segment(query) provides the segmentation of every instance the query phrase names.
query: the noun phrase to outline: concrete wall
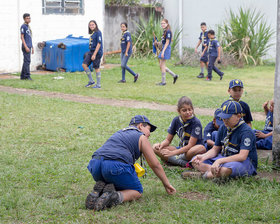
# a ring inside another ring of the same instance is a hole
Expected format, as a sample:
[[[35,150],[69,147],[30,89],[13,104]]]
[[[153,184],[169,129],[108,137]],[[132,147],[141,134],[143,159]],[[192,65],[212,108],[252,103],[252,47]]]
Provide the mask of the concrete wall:
[[[210,0],[212,1],[206,0],[193,1],[189,0],[183,0],[183,6],[182,8],[183,12],[183,46],[192,47],[194,48],[198,41],[198,37],[200,32],[200,24],[203,20],[207,23],[208,29],[212,29],[216,30],[218,24],[221,24],[227,17],[229,9],[237,11],[239,7],[247,7],[254,8],[260,11],[264,14],[267,21],[276,31],[277,15],[277,1],[275,0]],[[163,0],[163,4],[165,9],[165,18],[167,18],[173,26],[178,24],[179,19],[178,6],[179,0]],[[276,45],[270,49],[268,57],[276,57]],[[274,36],[271,43],[276,43],[276,36]]]
[[[108,38],[104,38],[104,52],[113,51],[120,49],[120,40],[122,31],[120,30],[120,26],[121,22],[126,22],[128,25],[128,29],[132,35],[135,32],[136,28],[136,23],[139,22],[140,17],[144,18],[147,21],[151,12],[151,8],[145,7],[139,7],[117,6],[106,6],[105,9],[105,24],[104,35]],[[156,12],[156,16],[160,17],[161,16],[161,12]]]
[[[0,50],[0,73],[7,72],[19,72],[21,69],[23,59],[21,50],[20,31],[20,27],[23,23],[22,15],[26,12],[31,13],[31,21],[30,25],[33,35],[33,43],[35,52],[31,59],[31,70],[35,69],[37,65],[41,64],[41,51],[37,47],[37,43],[46,40],[51,40],[65,37],[69,34],[73,34],[75,36],[81,36],[88,37],[88,22],[92,19],[96,20],[101,31],[103,31],[104,25],[104,0],[84,0],[84,8],[85,12],[84,15],[42,15],[42,0],[10,0],[8,1],[0,1],[0,16],[1,20],[0,31],[0,41],[1,45]]]

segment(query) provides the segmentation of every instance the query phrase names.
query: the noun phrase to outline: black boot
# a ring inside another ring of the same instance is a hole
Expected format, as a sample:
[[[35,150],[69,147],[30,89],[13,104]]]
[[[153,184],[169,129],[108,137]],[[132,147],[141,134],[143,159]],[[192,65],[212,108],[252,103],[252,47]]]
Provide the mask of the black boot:
[[[93,191],[88,195],[85,202],[86,208],[91,210],[95,208],[94,207],[98,198],[99,198],[100,194],[105,186],[105,183],[102,181],[97,181],[94,187],[93,186]]]
[[[204,73],[200,73],[197,77],[198,78],[204,78]]]

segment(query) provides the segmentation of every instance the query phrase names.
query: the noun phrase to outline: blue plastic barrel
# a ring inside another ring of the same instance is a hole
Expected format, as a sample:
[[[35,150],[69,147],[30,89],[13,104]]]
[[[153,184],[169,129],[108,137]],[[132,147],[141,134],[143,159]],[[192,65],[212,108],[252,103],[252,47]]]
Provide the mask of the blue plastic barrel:
[[[50,40],[45,42],[45,46],[42,51],[42,62],[47,70],[56,71],[63,68],[66,72],[70,72],[83,71],[82,65],[83,59],[84,54],[89,50],[89,39],[81,37],[74,37],[70,35],[63,39]],[[57,47],[60,43],[64,43],[65,49]]]

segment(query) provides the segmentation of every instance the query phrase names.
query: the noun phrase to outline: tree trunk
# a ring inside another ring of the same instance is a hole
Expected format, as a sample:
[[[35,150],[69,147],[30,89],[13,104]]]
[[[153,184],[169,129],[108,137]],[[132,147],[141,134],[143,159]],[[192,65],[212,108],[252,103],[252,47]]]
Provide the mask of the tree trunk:
[[[276,54],[276,59],[275,76],[274,97],[274,110],[273,114],[274,118],[273,124],[274,128],[273,133],[273,143],[272,150],[273,160],[273,164],[276,169],[280,169],[280,0],[278,0],[277,9],[277,33]]]

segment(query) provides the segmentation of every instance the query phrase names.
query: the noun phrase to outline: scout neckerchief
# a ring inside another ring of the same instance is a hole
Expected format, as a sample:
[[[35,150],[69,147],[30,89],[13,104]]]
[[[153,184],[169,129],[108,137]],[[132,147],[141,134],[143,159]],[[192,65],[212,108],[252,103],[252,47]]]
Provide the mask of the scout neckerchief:
[[[243,119],[241,118],[236,126],[231,129],[232,128],[227,127],[227,134],[225,138],[224,139],[224,146],[223,146],[221,154],[224,156],[226,156],[228,145],[229,147],[229,140],[231,135],[238,127],[244,123],[245,123]]]
[[[121,35],[120,44],[123,39],[124,34],[130,31],[127,30],[123,32],[122,33],[122,37]]]
[[[89,43],[89,48],[91,48],[92,35],[96,32],[94,31],[90,34]]]
[[[234,101],[239,102],[241,100],[235,100],[231,95],[229,98],[230,101]]]
[[[212,46],[213,45],[211,45],[213,40],[215,40],[215,38],[209,40],[207,52],[209,52],[209,51]]]
[[[186,129],[189,125],[191,121],[191,119],[195,116],[193,115],[188,119],[187,120],[185,123],[182,119],[180,115],[179,118],[180,123],[183,125],[183,126],[178,129],[178,134],[180,134],[181,129],[182,131],[182,133],[180,137],[179,135],[180,142],[179,146],[182,147],[184,146],[184,139],[186,131],[185,131]]]
[[[30,33],[30,37],[32,38],[32,31],[30,26],[28,25],[30,24],[24,23],[25,24],[26,24],[28,28]]]
[[[202,45],[204,45],[204,44],[205,34],[204,36],[205,32],[208,32],[206,31],[204,32],[202,32]]]

